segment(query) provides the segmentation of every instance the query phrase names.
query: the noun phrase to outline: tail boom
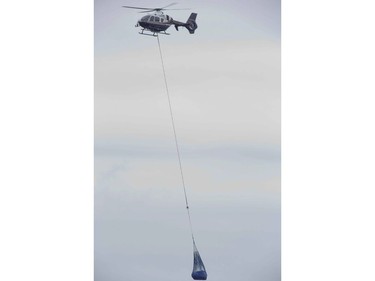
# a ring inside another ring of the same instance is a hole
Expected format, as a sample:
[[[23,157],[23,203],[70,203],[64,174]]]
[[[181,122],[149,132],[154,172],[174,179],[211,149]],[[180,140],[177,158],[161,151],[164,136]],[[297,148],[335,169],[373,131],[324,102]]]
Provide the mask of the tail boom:
[[[189,32],[190,34],[194,34],[195,30],[199,27],[198,26],[196,22],[197,13],[191,13],[191,14],[186,23],[175,21],[173,21],[173,25],[174,24],[177,31],[178,31],[178,27],[181,26],[185,27]]]

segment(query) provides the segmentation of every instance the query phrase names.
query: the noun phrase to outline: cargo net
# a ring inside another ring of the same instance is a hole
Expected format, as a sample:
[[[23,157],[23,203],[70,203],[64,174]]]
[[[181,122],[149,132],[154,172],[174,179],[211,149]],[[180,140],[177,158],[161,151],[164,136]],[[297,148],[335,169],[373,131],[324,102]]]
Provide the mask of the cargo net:
[[[205,280],[207,279],[207,275],[205,267],[201,258],[198,250],[195,244],[195,242],[193,242],[194,248],[194,261],[192,275],[191,275],[194,280]]]

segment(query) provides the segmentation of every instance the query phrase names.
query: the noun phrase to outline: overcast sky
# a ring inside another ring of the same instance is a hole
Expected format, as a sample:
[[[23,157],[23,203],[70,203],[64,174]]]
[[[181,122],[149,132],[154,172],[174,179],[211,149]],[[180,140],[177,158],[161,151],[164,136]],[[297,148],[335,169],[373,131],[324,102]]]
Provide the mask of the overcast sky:
[[[208,280],[250,280],[269,281],[280,280],[280,1],[275,1],[180,1],[176,8],[190,8],[190,11],[168,11],[169,16],[184,22],[192,12],[198,12],[196,33],[192,36],[186,29],[169,29],[171,35],[160,37],[176,126],[197,244],[208,272]],[[166,5],[170,2],[141,1],[95,0],[95,281],[135,280],[144,281],[191,280],[192,260],[192,249],[167,100],[156,38],[140,35],[134,26],[141,15],[134,10],[123,9],[120,5],[129,5],[150,7]]]

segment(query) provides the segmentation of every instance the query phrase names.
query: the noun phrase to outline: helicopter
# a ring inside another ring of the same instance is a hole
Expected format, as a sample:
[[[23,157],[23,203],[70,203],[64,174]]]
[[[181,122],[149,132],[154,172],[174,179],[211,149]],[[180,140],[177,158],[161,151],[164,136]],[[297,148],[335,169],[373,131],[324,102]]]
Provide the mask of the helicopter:
[[[141,18],[134,27],[139,27],[143,28],[139,34],[144,35],[158,36],[158,34],[171,35],[165,31],[172,25],[174,25],[177,32],[181,26],[186,28],[190,34],[194,34],[194,33],[198,26],[196,22],[197,13],[191,13],[191,14],[186,22],[175,21],[172,17],[163,13],[164,10],[187,10],[185,9],[166,9],[169,7],[178,3],[172,3],[168,5],[160,8],[151,8],[128,6],[121,6],[125,8],[144,10],[139,13],[150,13]],[[149,31],[152,33],[145,33],[145,31]]]

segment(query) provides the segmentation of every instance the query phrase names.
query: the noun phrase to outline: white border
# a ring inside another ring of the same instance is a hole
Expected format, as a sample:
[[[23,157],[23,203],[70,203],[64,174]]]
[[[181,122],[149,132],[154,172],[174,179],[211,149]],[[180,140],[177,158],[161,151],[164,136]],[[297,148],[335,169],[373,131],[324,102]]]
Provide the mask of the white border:
[[[0,104],[1,136],[1,182],[0,207],[1,223],[0,246],[1,280],[93,280],[93,90],[93,3],[89,1],[80,2],[16,1],[2,4],[0,23],[2,27]],[[373,268],[375,247],[374,242],[374,151],[374,53],[373,18],[374,4],[370,1],[343,2],[339,1],[322,1],[306,2],[286,0],[282,2],[283,87],[282,92],[283,116],[283,164],[282,272],[284,280],[374,280],[375,274]]]
[[[374,98],[375,90],[374,83],[375,47],[373,27],[375,23],[373,15],[374,5],[371,1],[346,2],[342,1],[307,1],[287,0],[282,2],[282,217],[282,279],[290,281],[309,280],[375,280],[374,261],[375,243],[374,214],[374,170],[375,145],[374,126]]]
[[[0,280],[78,280],[93,280],[93,1],[60,1],[56,2],[35,0],[31,1],[10,1],[2,3],[0,14],[1,37],[0,54],[1,84],[0,119],[1,124],[0,165],[1,174],[0,179],[0,229]]]

